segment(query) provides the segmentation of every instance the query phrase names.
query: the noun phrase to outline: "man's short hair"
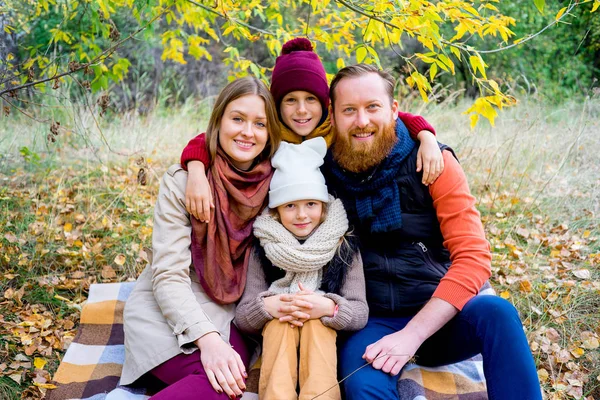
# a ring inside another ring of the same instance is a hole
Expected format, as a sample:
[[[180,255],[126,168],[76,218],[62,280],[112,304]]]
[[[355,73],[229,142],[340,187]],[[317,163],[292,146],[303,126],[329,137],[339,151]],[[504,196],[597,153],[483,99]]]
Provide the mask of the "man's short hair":
[[[375,65],[362,63],[364,64],[357,64],[345,67],[338,71],[330,85],[329,95],[332,109],[335,107],[335,88],[340,81],[345,78],[354,78],[373,73],[377,74],[384,82],[390,101],[390,106],[394,100],[394,90],[396,82],[395,78],[388,72],[379,68]]]

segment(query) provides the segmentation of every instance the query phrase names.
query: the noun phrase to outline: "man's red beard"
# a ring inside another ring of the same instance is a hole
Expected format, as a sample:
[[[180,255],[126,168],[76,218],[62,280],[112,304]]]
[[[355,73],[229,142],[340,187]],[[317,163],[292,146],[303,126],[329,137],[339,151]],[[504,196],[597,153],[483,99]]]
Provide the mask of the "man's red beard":
[[[381,133],[378,133],[375,127],[369,126],[363,129],[356,128],[347,133],[339,133],[336,126],[335,139],[332,149],[332,154],[335,161],[344,169],[351,172],[358,173],[367,171],[379,164],[387,157],[398,140],[395,131],[395,120],[391,120],[391,122],[384,127]],[[353,135],[362,132],[376,132],[372,141],[364,143],[352,138]]]

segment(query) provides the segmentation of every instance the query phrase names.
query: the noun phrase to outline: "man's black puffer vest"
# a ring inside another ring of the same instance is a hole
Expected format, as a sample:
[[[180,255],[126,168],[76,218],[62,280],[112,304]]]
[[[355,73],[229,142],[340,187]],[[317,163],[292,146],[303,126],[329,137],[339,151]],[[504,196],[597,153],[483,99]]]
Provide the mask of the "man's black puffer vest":
[[[350,222],[359,238],[359,246],[363,262],[370,315],[377,316],[408,316],[416,314],[430,298],[451,264],[448,251],[443,247],[443,240],[433,203],[428,188],[421,183],[422,173],[416,173],[417,146],[399,168],[396,180],[399,187],[402,216],[402,228],[388,232],[372,234],[369,227],[361,226],[357,216],[352,211],[353,194],[346,191],[339,180],[331,179],[331,175],[325,174],[330,192],[336,197],[341,198],[347,209]],[[454,152],[448,146],[441,144],[439,149]]]

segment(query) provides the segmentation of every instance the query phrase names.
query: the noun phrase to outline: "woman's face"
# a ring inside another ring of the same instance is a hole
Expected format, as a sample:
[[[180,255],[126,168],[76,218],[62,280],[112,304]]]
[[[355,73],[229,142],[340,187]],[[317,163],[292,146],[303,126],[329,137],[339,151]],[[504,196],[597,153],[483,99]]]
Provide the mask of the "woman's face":
[[[320,225],[323,212],[323,202],[316,200],[300,200],[284,204],[277,207],[277,211],[283,226],[294,235],[298,237],[303,237],[307,236]]]
[[[224,151],[231,159],[235,167],[242,170],[247,170],[251,167],[254,160],[264,149],[268,140],[267,121],[264,102],[262,98],[252,94],[243,96],[232,101],[227,105],[223,114],[219,128],[219,144]]]
[[[321,105],[317,97],[311,93],[304,91],[294,91],[285,95],[280,104],[280,110],[281,117],[286,126],[290,128],[295,133],[301,136],[308,136],[317,126],[322,117],[323,113]]]

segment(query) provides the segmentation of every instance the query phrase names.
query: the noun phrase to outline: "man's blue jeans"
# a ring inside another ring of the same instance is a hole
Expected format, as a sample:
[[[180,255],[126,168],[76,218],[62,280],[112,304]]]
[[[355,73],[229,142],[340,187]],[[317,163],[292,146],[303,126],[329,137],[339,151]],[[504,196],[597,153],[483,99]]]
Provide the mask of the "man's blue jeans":
[[[441,329],[424,342],[417,352],[417,361],[419,365],[428,366],[446,365],[467,359],[479,353],[483,355],[483,366],[490,400],[537,400],[542,398],[539,382],[534,361],[516,309],[507,301],[497,296],[481,295],[473,298],[466,304],[461,312]],[[339,373],[341,377],[345,377],[364,364],[362,357],[367,346],[387,335],[403,329],[411,318],[390,318],[370,317],[366,328],[339,339],[340,356]],[[346,400],[379,399],[398,399],[397,384],[398,376],[391,376],[368,365],[343,382]]]

